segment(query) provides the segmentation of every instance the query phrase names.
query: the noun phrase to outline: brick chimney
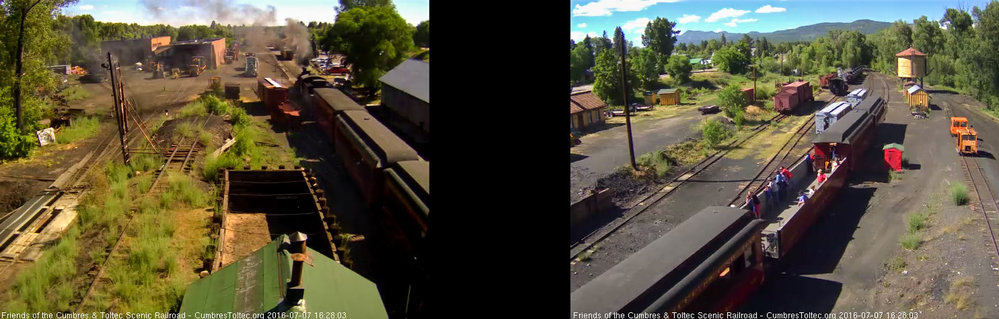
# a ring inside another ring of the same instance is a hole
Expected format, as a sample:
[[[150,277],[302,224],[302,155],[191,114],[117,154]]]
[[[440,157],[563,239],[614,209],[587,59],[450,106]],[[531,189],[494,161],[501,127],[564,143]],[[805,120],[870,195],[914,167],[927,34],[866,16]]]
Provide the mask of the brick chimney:
[[[296,306],[304,296],[304,284],[302,278],[303,269],[306,258],[306,244],[307,236],[299,231],[290,236],[290,243],[289,250],[293,262],[292,267],[291,279],[288,284],[285,296],[285,300],[288,305]]]

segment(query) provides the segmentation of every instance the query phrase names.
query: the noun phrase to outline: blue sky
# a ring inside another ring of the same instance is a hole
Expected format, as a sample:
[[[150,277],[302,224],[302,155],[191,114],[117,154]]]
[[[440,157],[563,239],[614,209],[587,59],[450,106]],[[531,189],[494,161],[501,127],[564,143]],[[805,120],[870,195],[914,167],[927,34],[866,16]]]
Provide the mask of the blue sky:
[[[186,4],[199,3],[210,5],[220,4],[235,7],[252,12],[256,10],[265,12],[269,11],[268,6],[273,6],[276,19],[273,25],[285,25],[285,18],[291,18],[307,22],[312,21],[334,22],[336,15],[334,8],[340,3],[335,0],[259,0],[255,1],[235,0],[147,0],[147,2],[169,8],[159,17],[154,16],[140,0],[79,0],[76,4],[62,9],[65,15],[91,14],[97,21],[148,24],[164,23],[178,26],[188,24],[210,24],[213,18],[205,15],[191,14],[194,9]],[[397,12],[408,22],[415,26],[420,22],[429,19],[429,0],[394,0]],[[239,24],[244,17],[238,14],[225,23]]]
[[[940,1],[919,0],[897,1],[871,0],[864,1],[852,0],[787,0],[753,1],[749,0],[733,1],[699,0],[572,0],[570,4],[570,37],[578,41],[588,34],[599,36],[604,30],[611,38],[615,27],[621,26],[628,40],[641,46],[641,36],[647,23],[657,17],[663,17],[677,23],[676,30],[720,31],[744,33],[752,31],[769,32],[824,22],[850,22],[860,19],[890,22],[900,20],[911,21],[925,15],[931,20],[939,20],[947,8],[963,7],[970,12],[973,6],[984,8],[988,1],[982,0]]]

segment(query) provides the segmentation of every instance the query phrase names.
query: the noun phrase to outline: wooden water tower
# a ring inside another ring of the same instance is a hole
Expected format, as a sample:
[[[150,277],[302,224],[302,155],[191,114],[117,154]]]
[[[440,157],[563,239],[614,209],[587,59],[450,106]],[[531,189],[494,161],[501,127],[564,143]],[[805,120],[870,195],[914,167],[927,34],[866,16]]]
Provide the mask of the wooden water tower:
[[[922,79],[925,75],[926,71],[926,54],[923,53],[911,47],[897,54],[897,69],[898,77],[905,79],[909,79],[914,80],[919,77],[920,86],[924,85]]]

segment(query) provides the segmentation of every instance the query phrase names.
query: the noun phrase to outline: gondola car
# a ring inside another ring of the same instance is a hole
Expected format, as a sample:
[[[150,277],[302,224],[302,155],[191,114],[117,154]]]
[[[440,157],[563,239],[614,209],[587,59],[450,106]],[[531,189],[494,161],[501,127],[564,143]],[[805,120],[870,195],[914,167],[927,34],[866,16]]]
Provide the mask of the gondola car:
[[[676,311],[693,312],[703,311],[714,312],[725,312],[733,309],[747,299],[763,282],[764,274],[760,232],[767,222],[754,218],[745,210],[731,207],[707,207],[677,226],[665,235],[571,293],[570,306],[572,312],[587,313],[605,313],[609,312],[628,313]]]

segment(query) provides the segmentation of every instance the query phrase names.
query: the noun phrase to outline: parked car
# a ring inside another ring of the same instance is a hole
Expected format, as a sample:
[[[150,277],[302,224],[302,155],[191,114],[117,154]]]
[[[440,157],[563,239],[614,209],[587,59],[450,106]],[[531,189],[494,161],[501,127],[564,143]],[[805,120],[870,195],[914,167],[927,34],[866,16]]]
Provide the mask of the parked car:
[[[698,111],[700,111],[702,115],[711,114],[717,113],[720,112],[720,108],[716,105],[706,105],[708,106],[704,106],[698,107]]]
[[[650,105],[644,105],[637,103],[633,103],[632,106],[632,111],[650,111],[654,109],[654,107]]]

